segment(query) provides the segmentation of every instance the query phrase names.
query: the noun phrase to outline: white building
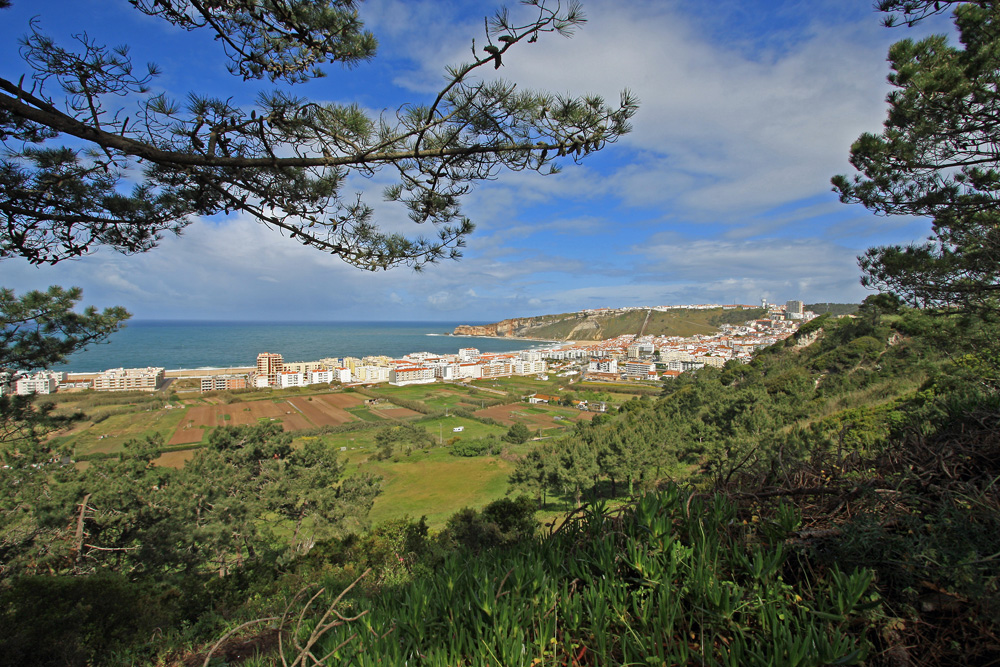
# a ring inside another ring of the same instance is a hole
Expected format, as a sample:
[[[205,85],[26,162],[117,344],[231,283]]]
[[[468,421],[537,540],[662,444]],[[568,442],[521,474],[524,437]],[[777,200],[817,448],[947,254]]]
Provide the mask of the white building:
[[[637,342],[628,346],[627,353],[628,358],[639,358],[647,356],[651,356],[655,353],[655,348],[653,344],[649,342]]]
[[[283,389],[293,387],[303,386],[306,384],[305,379],[305,374],[301,372],[289,371],[283,371],[276,374],[276,386]]]
[[[95,391],[155,391],[161,384],[164,377],[165,369],[160,367],[148,367],[146,368],[120,368],[107,370],[93,379],[93,387]]]
[[[458,350],[458,357],[460,362],[473,362],[478,360],[481,354],[479,349],[474,348],[463,348]]]
[[[704,361],[684,360],[672,360],[667,363],[667,369],[673,371],[686,372],[704,367]]]
[[[598,359],[594,359],[589,362],[588,369],[589,372],[611,373],[618,373],[618,363],[616,359],[612,358],[600,358]]]
[[[540,359],[532,360],[519,359],[514,364],[514,374],[521,375],[540,375],[546,373],[547,369],[547,365],[545,361]]]
[[[440,355],[439,355],[425,351],[417,352],[407,354],[404,356],[404,360],[415,362],[419,362],[438,359]]]
[[[327,368],[317,369],[309,371],[308,379],[308,384],[330,384],[334,379],[334,370]],[[339,379],[339,372],[336,379]]]
[[[468,363],[462,363],[458,364],[457,375],[458,379],[478,379],[482,377],[482,366],[478,363],[470,362]]]
[[[364,383],[378,383],[390,381],[391,368],[386,366],[368,365],[356,365],[353,374],[354,381]]]
[[[728,360],[728,357],[718,356],[700,356],[695,359],[701,362],[706,366],[721,368],[725,365]]]
[[[39,371],[33,375],[20,378],[15,382],[15,393],[19,395],[42,394],[49,394],[56,391],[60,381],[60,376],[65,377],[65,373],[58,373],[46,371]]]
[[[589,358],[591,354],[590,350],[585,348],[569,348],[567,349],[547,349],[540,352],[545,358],[555,360],[560,360],[582,359]]]
[[[434,369],[430,367],[420,366],[403,367],[395,368],[390,371],[390,376],[389,383],[395,385],[399,386],[411,384],[432,383],[435,381]]]
[[[625,374],[629,377],[639,379],[656,379],[656,375],[655,364],[649,362],[635,361],[628,361],[625,366]]]
[[[543,359],[543,355],[541,351],[537,350],[525,350],[518,353],[519,360],[532,362],[536,361],[540,361]]]
[[[508,377],[514,374],[514,365],[515,359],[513,355],[494,355],[492,356],[483,356],[480,360],[482,378]]]

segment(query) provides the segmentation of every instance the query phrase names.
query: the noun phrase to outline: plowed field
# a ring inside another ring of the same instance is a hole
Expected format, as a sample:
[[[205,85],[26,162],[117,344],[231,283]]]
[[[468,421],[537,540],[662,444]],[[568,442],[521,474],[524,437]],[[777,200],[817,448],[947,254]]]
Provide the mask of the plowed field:
[[[407,408],[386,404],[388,405],[381,405],[377,408],[371,408],[369,411],[378,416],[388,419],[404,419],[416,416],[421,416],[421,413],[415,411]]]
[[[313,397],[311,401],[306,398],[291,398],[287,403],[295,408],[299,416],[309,422],[312,427],[339,425],[354,420],[354,417],[342,409],[317,400],[320,397]]]
[[[314,397],[314,401],[319,400],[332,406],[343,409],[352,407],[363,404],[367,398],[362,395],[353,393],[338,393],[334,394],[328,394]]]
[[[262,419],[281,421],[284,431],[295,431],[323,426],[342,424],[357,420],[355,416],[347,412],[345,408],[364,404],[364,397],[352,394],[332,394],[310,397],[294,397],[276,402],[268,400],[243,402],[230,404],[200,405],[190,407],[168,443],[172,445],[201,442],[204,427],[209,429],[221,426],[255,425]]]

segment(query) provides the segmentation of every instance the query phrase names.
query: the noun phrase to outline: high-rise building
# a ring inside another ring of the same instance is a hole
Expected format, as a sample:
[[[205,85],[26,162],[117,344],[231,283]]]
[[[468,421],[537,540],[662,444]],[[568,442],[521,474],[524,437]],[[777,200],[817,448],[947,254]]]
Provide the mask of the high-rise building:
[[[802,315],[804,311],[804,305],[802,301],[798,300],[791,300],[786,302],[785,308],[786,312],[791,313]]]
[[[284,370],[283,365],[283,358],[281,354],[264,352],[259,354],[257,358],[257,376],[267,377],[267,385],[273,387],[277,385],[278,381],[278,374]]]

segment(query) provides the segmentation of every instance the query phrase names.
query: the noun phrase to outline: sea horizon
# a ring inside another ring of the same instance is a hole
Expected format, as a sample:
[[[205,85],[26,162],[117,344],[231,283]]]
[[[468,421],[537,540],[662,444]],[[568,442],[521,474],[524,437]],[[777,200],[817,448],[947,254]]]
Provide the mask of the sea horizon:
[[[334,321],[301,320],[293,321],[165,319],[135,319],[101,343],[93,344],[69,357],[66,363],[54,366],[52,370],[74,373],[97,373],[111,368],[162,367],[168,370],[189,370],[255,366],[257,354],[263,352],[280,353],[286,361],[311,361],[329,357],[358,357],[383,355],[396,358],[411,353],[424,351],[436,354],[456,354],[461,347],[474,347],[484,352],[509,352],[540,347],[553,341],[452,335],[455,328],[470,321],[380,321],[376,320]]]

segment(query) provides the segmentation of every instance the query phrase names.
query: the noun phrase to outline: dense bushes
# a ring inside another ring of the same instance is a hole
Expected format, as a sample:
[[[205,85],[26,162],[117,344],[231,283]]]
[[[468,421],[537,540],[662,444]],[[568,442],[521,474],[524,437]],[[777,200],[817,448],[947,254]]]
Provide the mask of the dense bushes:
[[[124,576],[105,572],[88,577],[56,576],[35,576],[16,579],[0,593],[0,624],[4,629],[0,644],[0,665],[14,667],[29,665],[78,665],[103,663],[116,653],[134,653],[142,647],[139,638],[152,636],[157,630],[177,621],[176,611],[168,599],[154,593],[152,589],[129,581]]]
[[[492,455],[499,454],[502,448],[502,441],[494,435],[489,435],[481,438],[466,440],[460,440],[454,443],[449,450],[451,455],[462,457],[471,457],[485,455]]]
[[[475,517],[460,515],[453,521],[458,533],[471,536],[468,547],[447,557],[435,570],[386,595],[351,600],[351,610],[370,610],[361,621],[332,629],[321,641],[324,653],[342,644],[336,655],[339,664],[374,665],[419,663],[430,667],[439,665],[636,664],[691,664],[771,665],[776,662],[801,665],[856,664],[864,658],[870,644],[852,629],[853,623],[878,606],[869,572],[806,567],[781,543],[797,526],[795,512],[785,512],[773,523],[741,523],[735,506],[720,498],[694,498],[675,487],[647,497],[619,516],[600,508],[587,509],[546,541],[517,541],[512,547],[470,557],[492,531],[480,529]],[[518,502],[512,501],[509,508],[516,517]]]

